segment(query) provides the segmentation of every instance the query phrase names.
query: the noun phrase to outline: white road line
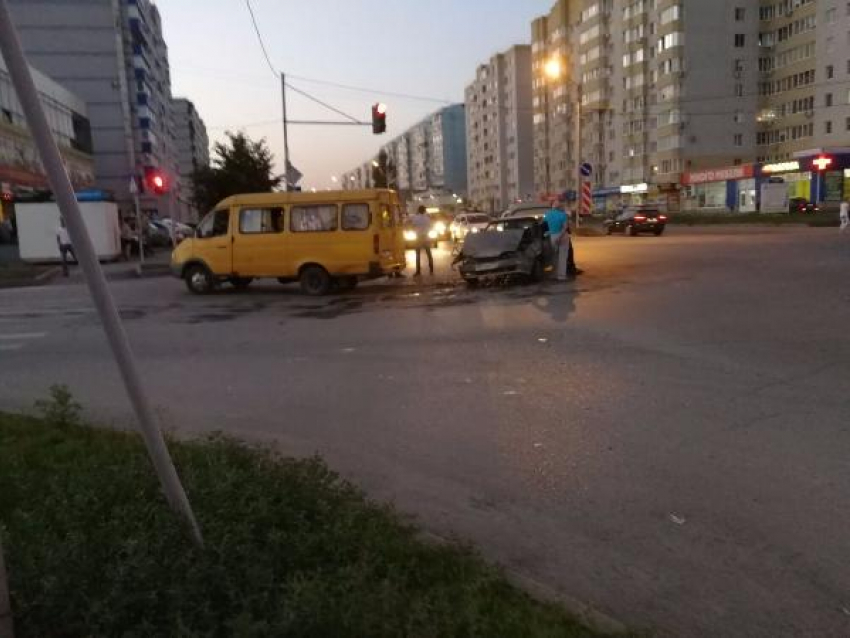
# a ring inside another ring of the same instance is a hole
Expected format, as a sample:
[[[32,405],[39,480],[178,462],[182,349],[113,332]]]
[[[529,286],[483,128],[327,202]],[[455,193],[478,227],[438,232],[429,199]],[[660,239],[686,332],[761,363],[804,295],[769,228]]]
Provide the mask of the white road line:
[[[22,349],[24,344],[0,344],[0,352],[9,351],[16,351]]]
[[[24,340],[37,339],[44,338],[48,334],[44,332],[37,332],[39,333],[34,333],[0,334],[0,341],[11,341]]]

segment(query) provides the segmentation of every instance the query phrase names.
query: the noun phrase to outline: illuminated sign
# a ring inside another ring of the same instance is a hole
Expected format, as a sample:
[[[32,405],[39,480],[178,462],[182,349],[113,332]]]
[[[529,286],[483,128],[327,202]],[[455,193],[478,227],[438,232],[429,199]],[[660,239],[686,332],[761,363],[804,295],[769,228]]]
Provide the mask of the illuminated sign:
[[[624,194],[643,193],[648,191],[648,183],[639,183],[641,184],[628,185],[624,185],[620,187],[620,193]]]
[[[741,165],[723,168],[702,170],[684,174],[682,181],[683,184],[697,184],[735,180],[752,178],[755,173],[754,165],[750,164]]]
[[[430,208],[426,208],[426,212],[430,214],[437,213],[441,212],[440,211],[440,208],[436,207],[428,207]]]
[[[772,173],[793,172],[801,170],[800,163],[797,161],[789,161],[787,162],[783,162],[763,165],[762,169],[763,173],[771,174]]]
[[[821,156],[813,160],[812,164],[817,170],[822,172],[826,170],[833,163],[833,159],[830,157]]]

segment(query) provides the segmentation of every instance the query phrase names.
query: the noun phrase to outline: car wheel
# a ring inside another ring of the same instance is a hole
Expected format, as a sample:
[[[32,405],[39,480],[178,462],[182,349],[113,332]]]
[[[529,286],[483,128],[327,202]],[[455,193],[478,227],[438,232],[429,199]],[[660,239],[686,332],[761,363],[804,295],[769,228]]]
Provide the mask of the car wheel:
[[[320,266],[312,265],[304,268],[301,273],[300,278],[300,283],[302,291],[306,294],[312,296],[321,296],[328,293],[332,282],[331,278],[325,269]]]
[[[184,273],[184,280],[189,291],[195,294],[209,294],[215,287],[215,280],[210,271],[205,266],[198,264],[188,266]]]
[[[542,258],[538,258],[535,262],[530,275],[531,281],[536,283],[542,281],[544,277],[544,264]]]
[[[634,225],[630,225],[627,230],[628,234],[633,237],[638,235],[638,231],[636,227]]]
[[[664,233],[665,229],[663,226],[662,228],[656,229],[654,232],[655,236],[660,236]]]
[[[253,281],[253,278],[249,277],[234,277],[230,279],[230,283],[238,290],[244,290],[248,288]]]

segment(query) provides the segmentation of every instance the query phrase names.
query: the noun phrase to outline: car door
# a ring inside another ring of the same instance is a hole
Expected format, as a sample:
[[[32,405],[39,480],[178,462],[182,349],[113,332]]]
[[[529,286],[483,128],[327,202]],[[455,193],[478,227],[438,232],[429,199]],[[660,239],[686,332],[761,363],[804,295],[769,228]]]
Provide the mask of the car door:
[[[240,276],[257,277],[264,276],[283,277],[291,274],[286,272],[287,253],[284,217],[284,210],[282,206],[242,206],[236,211],[236,226],[233,232],[233,271]]]
[[[198,226],[194,246],[194,257],[202,261],[215,276],[224,276],[232,274],[232,247],[230,231],[231,223],[231,212],[228,207],[211,211]]]

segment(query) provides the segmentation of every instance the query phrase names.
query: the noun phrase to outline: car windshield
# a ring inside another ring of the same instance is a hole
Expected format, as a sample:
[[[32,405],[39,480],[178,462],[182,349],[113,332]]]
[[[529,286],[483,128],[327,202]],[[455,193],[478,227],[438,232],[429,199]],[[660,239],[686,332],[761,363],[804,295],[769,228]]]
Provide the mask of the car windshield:
[[[488,223],[492,220],[489,216],[481,214],[482,215],[471,215],[467,218],[470,223],[480,224],[483,223]]]

